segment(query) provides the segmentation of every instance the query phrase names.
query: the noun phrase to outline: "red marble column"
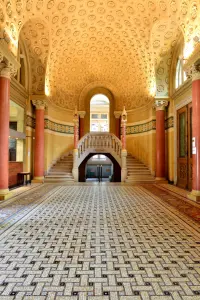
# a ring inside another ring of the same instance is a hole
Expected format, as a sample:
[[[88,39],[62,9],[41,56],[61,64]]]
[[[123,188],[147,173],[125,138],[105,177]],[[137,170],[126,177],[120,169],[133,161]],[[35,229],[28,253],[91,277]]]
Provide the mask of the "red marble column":
[[[162,107],[158,107],[156,111],[156,179],[159,180],[164,180],[165,178],[165,107],[161,106]]]
[[[34,177],[33,182],[43,182],[44,180],[44,112],[46,104],[46,102],[42,100],[34,100],[32,101],[36,108],[36,118],[35,137],[34,157]]]
[[[122,122],[122,150],[125,150],[126,148],[126,123],[124,122]]]
[[[124,107],[121,117],[122,133],[122,150],[126,150],[126,130],[127,114],[125,108],[126,107]]]
[[[79,135],[78,122],[75,122],[74,125],[74,149],[77,149],[78,147]]]
[[[84,123],[85,111],[79,111],[79,139],[81,139],[84,135]]]
[[[193,146],[193,169],[192,192],[187,197],[195,201],[200,202],[200,66],[194,66],[193,69],[192,76],[193,74],[192,81],[192,124]]]
[[[9,154],[8,156],[9,150],[8,152],[9,146],[9,111],[10,89],[10,74],[9,69],[1,66],[1,63],[0,65],[0,119],[0,200],[6,199],[9,193],[8,184],[8,168]]]

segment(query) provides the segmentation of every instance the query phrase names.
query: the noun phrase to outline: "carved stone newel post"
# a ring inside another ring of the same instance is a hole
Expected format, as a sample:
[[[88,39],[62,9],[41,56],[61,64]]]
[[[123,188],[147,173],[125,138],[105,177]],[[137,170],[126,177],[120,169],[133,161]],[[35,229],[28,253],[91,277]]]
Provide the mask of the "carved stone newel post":
[[[127,158],[126,141],[126,129],[127,117],[127,113],[124,106],[124,108],[121,116],[122,134],[122,148],[121,157],[122,161],[121,168],[121,181],[124,182],[126,180],[127,176]]]
[[[75,108],[74,117],[74,143],[73,160],[73,168],[72,172],[74,179],[75,182],[78,182],[79,178],[78,169],[78,149],[79,133],[79,117],[78,113],[77,108]]]

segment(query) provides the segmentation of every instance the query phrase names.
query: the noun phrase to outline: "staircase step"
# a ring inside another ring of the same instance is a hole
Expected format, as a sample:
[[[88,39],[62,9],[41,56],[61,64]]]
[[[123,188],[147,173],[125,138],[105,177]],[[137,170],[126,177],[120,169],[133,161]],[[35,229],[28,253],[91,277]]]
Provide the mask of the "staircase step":
[[[67,154],[61,156],[60,160],[57,161],[50,169],[47,176],[45,178],[45,182],[57,182],[61,181],[70,182],[74,182],[74,179],[72,174],[73,162],[73,156],[71,155],[67,155]]]
[[[127,178],[125,182],[133,184],[136,183],[155,183],[155,179],[146,165],[137,159],[128,154],[127,159]]]
[[[68,176],[72,176],[72,173],[70,172],[61,172],[63,171],[59,172],[55,171],[51,171],[47,173],[49,174],[47,176],[51,175],[55,175]]]
[[[46,175],[45,178],[65,178],[65,179],[69,178],[73,178],[72,175],[73,174],[67,175],[59,175],[53,174],[55,175]]]

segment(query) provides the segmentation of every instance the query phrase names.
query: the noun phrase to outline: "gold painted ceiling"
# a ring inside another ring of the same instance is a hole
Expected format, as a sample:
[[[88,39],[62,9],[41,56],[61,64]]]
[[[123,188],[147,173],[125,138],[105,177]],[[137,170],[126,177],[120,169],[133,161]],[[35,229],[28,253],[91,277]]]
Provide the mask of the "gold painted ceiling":
[[[116,100],[116,109],[121,109],[124,104],[128,110],[146,105],[151,101],[157,88],[156,94],[165,97],[168,93],[168,76],[173,48],[181,33],[184,37],[189,46],[193,38],[200,35],[200,1],[170,0],[73,0],[66,1],[61,0],[0,0],[0,22],[2,31],[10,36],[13,45],[12,51],[16,52],[18,38],[24,41],[27,47],[30,61],[32,81],[32,94],[49,94],[49,100],[60,107],[72,109],[78,104],[80,109],[84,109],[84,104],[80,102],[80,95],[87,86],[95,87],[102,86],[109,89],[113,94]]]

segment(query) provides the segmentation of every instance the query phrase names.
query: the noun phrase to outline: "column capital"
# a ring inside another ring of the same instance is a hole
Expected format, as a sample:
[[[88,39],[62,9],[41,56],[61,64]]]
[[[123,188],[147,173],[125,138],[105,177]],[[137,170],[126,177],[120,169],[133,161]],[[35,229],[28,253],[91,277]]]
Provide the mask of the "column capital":
[[[162,110],[166,110],[165,109],[168,105],[169,101],[168,103],[168,99],[164,98],[166,99],[160,98],[155,98],[154,105],[153,103],[153,108],[157,110],[156,111]]]
[[[37,108],[35,109],[45,109],[47,107],[47,103],[46,99],[32,99],[32,101],[33,105]]]
[[[3,40],[4,39],[0,40],[0,77],[4,77],[10,79],[10,77],[14,77],[17,73],[17,71],[20,67],[20,64],[12,53],[8,47],[8,44]]]
[[[85,115],[86,115],[86,111],[78,111],[78,114],[80,118],[84,119]]]
[[[121,111],[114,111],[114,115],[116,119],[119,119],[121,115]]]
[[[200,80],[200,62],[197,64],[195,64],[191,67],[190,72],[192,73],[190,73],[191,75],[189,76],[192,76],[192,81]]]
[[[76,108],[75,106],[74,115],[73,121],[75,126],[78,126],[79,122],[79,114],[77,110],[77,106]]]
[[[6,78],[10,80],[11,76],[11,71],[9,67],[8,68],[6,64],[2,62],[1,64],[0,62],[0,77],[2,77]]]
[[[127,121],[127,113],[125,109],[125,105],[121,114],[121,120],[122,124],[125,124]]]

